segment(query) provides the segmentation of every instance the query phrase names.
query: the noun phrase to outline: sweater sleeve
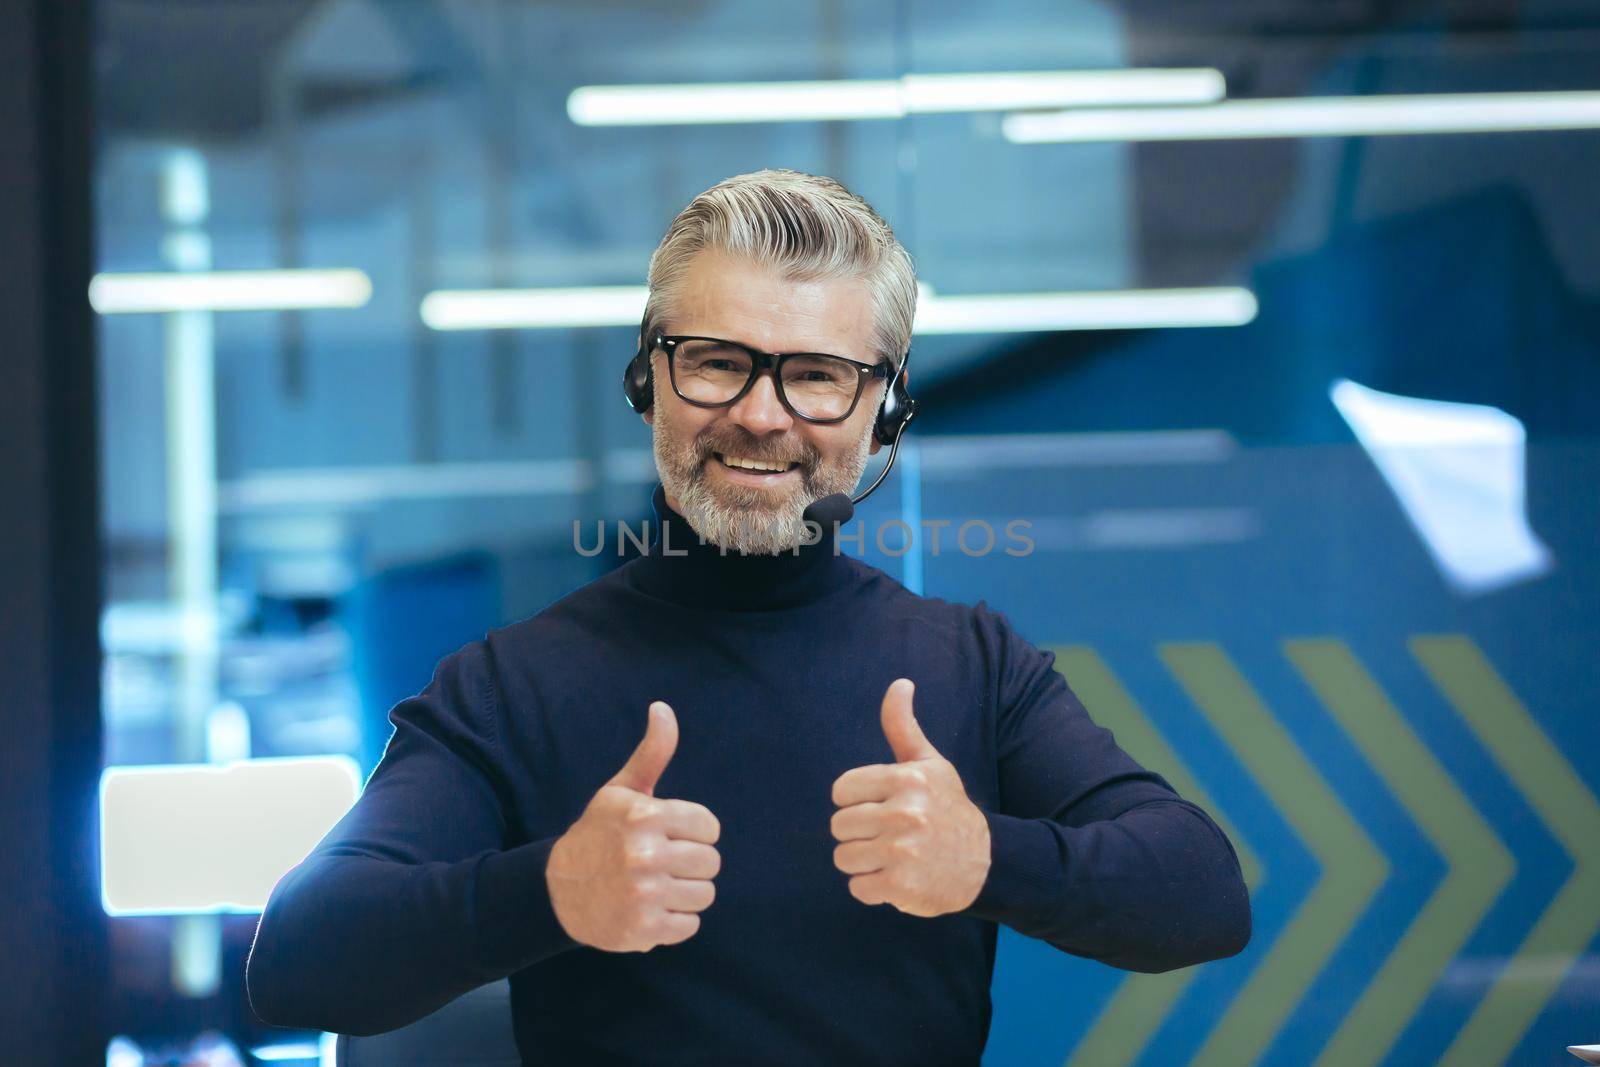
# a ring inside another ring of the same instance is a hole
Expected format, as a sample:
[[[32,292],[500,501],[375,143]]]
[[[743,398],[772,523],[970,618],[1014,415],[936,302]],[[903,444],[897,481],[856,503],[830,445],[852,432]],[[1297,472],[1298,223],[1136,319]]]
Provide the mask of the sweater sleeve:
[[[1252,932],[1249,899],[1234,849],[1224,833],[1202,809],[1178,796],[1164,779],[1140,766],[1118,746],[1109,731],[1095,724],[1054,664],[1055,655],[1032,646],[980,602],[977,621],[995,655],[999,684],[995,729],[1001,810],[984,812],[991,834],[991,867],[984,887],[963,914],[1002,923],[1070,953],[1130,970],[1165,971],[1236,954],[1246,945]]]
[[[442,660],[426,690],[397,704],[389,715],[395,731],[356,804],[299,865],[279,879],[264,910],[246,966],[246,987],[253,1010],[264,1022],[356,1035],[378,1033],[409,1024],[477,986],[493,981],[576,945],[557,921],[550,903],[544,869],[555,837],[507,847],[506,785],[501,771],[496,687],[484,643],[476,641]]]

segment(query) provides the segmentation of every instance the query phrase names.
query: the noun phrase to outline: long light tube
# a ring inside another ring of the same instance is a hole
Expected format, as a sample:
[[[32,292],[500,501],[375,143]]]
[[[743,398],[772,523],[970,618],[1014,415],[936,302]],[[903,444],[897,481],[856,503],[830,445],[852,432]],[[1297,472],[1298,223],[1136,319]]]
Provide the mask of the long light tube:
[[[158,273],[101,273],[91,279],[88,293],[91,306],[100,314],[312,309],[360,307],[368,302],[373,291],[369,277],[362,271],[353,269],[309,270],[252,270]]]
[[[576,87],[568,96],[568,114],[574,123],[585,126],[669,125],[882,119],[900,118],[909,114],[1002,111],[1036,108],[1209,103],[1225,97],[1226,83],[1220,71],[1210,68],[1175,68],[934,74],[911,74],[895,79],[679,84],[597,85]]]
[[[941,334],[1237,326],[1254,320],[1259,305],[1251,291],[1236,287],[1209,287],[1205,288],[937,296],[919,304],[914,330],[920,334]]]
[[[425,324],[436,330],[468,330],[510,328],[547,328],[636,325],[642,317],[648,293],[646,286],[601,286],[535,289],[441,290],[428,293],[421,302],[420,313]]]
[[[1013,143],[1107,142],[1404,135],[1600,128],[1600,91],[1395,95],[1235,100],[1196,107],[1114,108],[1009,115],[1002,122],[1002,134]]]
[[[1223,326],[1238,326],[1254,320],[1258,302],[1249,290],[1236,287],[997,294],[939,296],[924,288],[919,299],[914,331],[920,334],[943,334]],[[439,290],[425,296],[420,311],[426,325],[439,330],[520,329],[636,325],[642,314],[648,290],[640,285],[592,288],[499,290]]]

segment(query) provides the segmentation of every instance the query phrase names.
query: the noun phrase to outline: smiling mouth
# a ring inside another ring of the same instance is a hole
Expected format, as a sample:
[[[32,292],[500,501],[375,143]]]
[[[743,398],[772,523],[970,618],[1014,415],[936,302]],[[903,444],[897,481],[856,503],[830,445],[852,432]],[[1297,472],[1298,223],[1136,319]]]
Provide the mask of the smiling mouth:
[[[731,457],[714,451],[711,456],[721,465],[727,469],[745,475],[760,477],[776,477],[794,470],[799,466],[798,461],[783,463],[779,461],[753,460],[735,456]]]

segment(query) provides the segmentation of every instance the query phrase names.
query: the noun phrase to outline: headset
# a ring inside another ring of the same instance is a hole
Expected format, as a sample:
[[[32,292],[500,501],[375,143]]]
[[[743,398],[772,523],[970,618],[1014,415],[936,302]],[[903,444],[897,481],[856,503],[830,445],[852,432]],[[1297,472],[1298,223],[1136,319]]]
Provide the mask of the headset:
[[[873,434],[877,441],[890,447],[890,454],[881,472],[866,491],[848,500],[852,507],[872,493],[887,475],[893,464],[901,437],[916,413],[918,402],[908,394],[905,379],[910,354],[908,349],[890,382],[874,422]],[[643,414],[652,407],[654,389],[652,355],[655,345],[645,335],[650,321],[647,314],[640,327],[640,347],[625,369],[623,385],[626,400],[634,411]]]

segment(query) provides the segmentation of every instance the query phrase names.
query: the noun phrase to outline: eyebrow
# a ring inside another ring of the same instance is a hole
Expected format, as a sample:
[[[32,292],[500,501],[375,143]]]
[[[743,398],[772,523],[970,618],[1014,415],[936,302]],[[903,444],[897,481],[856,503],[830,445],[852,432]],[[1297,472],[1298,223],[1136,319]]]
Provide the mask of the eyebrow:
[[[852,356],[847,356],[836,350],[812,348],[794,348],[770,349],[735,338],[719,337],[714,335],[686,333],[674,335],[662,329],[665,336],[678,336],[704,338],[727,342],[767,354],[804,354],[829,355],[871,365],[884,362],[876,352],[869,353],[869,358],[863,359]]]

